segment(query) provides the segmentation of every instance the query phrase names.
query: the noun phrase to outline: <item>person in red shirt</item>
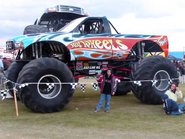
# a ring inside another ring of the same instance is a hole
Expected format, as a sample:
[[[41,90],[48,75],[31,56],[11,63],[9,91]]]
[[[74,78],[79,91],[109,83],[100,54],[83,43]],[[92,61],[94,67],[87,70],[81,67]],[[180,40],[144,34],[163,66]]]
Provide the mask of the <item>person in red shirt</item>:
[[[99,101],[94,111],[95,113],[99,112],[105,98],[105,104],[104,108],[105,112],[109,113],[109,104],[111,96],[112,95],[114,95],[116,91],[116,83],[114,75],[112,73],[111,69],[109,69],[107,70],[105,75],[101,75],[101,73],[98,73],[97,78],[98,76],[100,77],[96,80],[99,82],[101,82],[100,89],[100,94],[101,92],[100,96]]]

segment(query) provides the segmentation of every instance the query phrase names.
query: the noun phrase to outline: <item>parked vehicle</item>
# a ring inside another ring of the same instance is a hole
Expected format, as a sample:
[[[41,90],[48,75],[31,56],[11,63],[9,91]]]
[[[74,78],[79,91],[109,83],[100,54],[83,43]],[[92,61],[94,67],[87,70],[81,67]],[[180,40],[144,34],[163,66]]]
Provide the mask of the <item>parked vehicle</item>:
[[[7,51],[18,51],[16,60],[8,70],[6,75],[9,80],[13,80],[20,84],[34,82],[39,84],[32,84],[18,90],[18,94],[21,101],[30,109],[36,112],[41,112],[43,113],[59,111],[65,107],[69,102],[73,95],[74,90],[72,90],[70,84],[60,84],[74,82],[74,79],[86,76],[94,76],[97,72],[101,72],[111,67],[114,75],[121,80],[117,88],[117,94],[126,94],[131,89],[135,96],[144,103],[153,104],[161,104],[161,95],[168,89],[169,83],[168,79],[178,78],[177,70],[173,63],[166,58],[168,55],[168,41],[167,36],[159,35],[141,35],[119,34],[115,28],[106,17],[81,17],[72,21],[56,32],[52,32],[39,34],[30,34],[16,37],[6,42]],[[146,80],[140,86],[131,81],[139,81],[142,80]],[[48,89],[48,85],[43,83],[57,83],[53,87]],[[157,80],[156,84],[153,87],[151,82],[147,80]],[[115,30],[118,34],[112,34],[110,30]]]

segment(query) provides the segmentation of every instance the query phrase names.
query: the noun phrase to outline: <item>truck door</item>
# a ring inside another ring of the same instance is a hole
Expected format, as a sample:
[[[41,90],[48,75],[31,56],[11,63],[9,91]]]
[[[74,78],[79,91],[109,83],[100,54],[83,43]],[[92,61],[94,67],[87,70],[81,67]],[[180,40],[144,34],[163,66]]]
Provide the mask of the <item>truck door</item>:
[[[78,26],[75,30],[73,34],[73,39],[74,41],[70,44],[71,48],[70,51],[74,56],[77,60],[102,60],[111,59],[112,57],[112,48],[113,42],[112,37],[109,37],[109,35],[105,33],[104,24],[102,19],[100,18],[88,18]]]
[[[129,49],[127,45],[126,45],[127,43],[125,42],[130,41],[124,38],[118,38],[114,37],[116,38],[112,38],[113,42],[112,53],[113,54],[112,57],[113,60],[122,60],[126,59],[126,58],[129,53]]]

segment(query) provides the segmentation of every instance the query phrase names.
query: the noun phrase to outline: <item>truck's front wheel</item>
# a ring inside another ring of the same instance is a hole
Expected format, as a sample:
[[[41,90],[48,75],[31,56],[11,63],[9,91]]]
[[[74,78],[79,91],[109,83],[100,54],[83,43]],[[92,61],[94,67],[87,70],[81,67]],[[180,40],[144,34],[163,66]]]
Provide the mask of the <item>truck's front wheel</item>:
[[[19,89],[18,94],[20,98],[20,99],[25,105],[27,107],[32,110],[36,112],[46,113],[59,111],[63,109],[69,102],[69,101],[72,97],[74,90],[71,89],[71,85],[69,84],[60,84],[66,82],[67,83],[74,82],[73,76],[66,64],[58,60],[51,58],[42,58],[31,61],[26,65],[25,65],[21,71],[20,72],[17,81],[20,84],[26,83],[30,83],[29,85],[23,88]],[[33,84],[36,83],[38,84]]]

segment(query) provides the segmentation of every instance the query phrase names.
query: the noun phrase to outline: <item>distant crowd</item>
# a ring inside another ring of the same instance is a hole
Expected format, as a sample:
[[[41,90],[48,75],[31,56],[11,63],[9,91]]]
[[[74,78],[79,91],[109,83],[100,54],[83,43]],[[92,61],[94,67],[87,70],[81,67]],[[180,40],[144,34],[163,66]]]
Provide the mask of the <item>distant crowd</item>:
[[[175,59],[173,62],[180,74],[181,78],[181,83],[184,84],[185,84],[185,62],[179,62]]]

